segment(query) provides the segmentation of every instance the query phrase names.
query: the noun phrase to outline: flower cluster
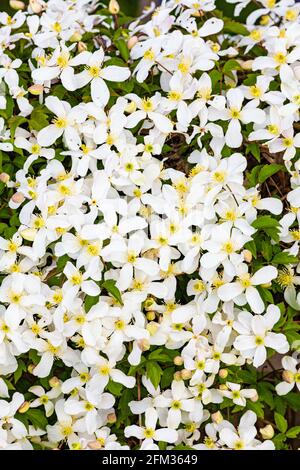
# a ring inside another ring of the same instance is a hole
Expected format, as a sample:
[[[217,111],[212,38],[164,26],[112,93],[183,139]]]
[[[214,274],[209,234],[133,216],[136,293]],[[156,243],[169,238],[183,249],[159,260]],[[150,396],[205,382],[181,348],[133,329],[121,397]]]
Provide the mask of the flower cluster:
[[[31,0],[26,11],[22,7],[12,16],[0,13],[0,131],[3,166],[0,178],[4,203],[0,208],[0,273],[0,449],[177,449],[270,449],[287,447],[296,430],[285,435],[285,404],[280,395],[289,394],[292,409],[300,409],[292,389],[300,382],[296,359],[286,355],[283,360],[283,382],[272,362],[280,354],[287,354],[300,337],[295,319],[300,308],[300,265],[298,261],[300,234],[300,135],[298,126],[300,98],[300,7],[289,0],[256,2],[245,26],[224,16],[211,0],[166,0],[157,8],[152,7],[130,25],[113,0],[108,9],[94,0]],[[238,15],[251,1],[229,0]],[[274,437],[274,428],[262,426],[272,418],[275,406],[275,427],[282,433]],[[222,409],[230,410],[231,422],[223,418]]]

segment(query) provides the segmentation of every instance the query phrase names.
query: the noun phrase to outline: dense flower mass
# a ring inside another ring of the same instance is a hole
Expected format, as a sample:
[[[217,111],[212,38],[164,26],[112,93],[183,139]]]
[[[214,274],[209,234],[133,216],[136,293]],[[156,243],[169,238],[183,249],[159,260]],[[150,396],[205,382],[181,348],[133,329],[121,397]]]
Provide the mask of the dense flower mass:
[[[1,151],[0,268],[0,449],[237,449],[289,449],[300,428],[286,419],[300,408],[299,331],[300,289],[299,245],[300,241],[300,6],[292,0],[228,0],[236,17],[247,8],[245,25],[230,18],[210,0],[165,0],[160,7],[151,6],[134,22],[119,11],[118,3],[112,0],[107,8],[96,0],[30,0],[28,8],[19,1],[15,15],[0,14],[0,147]]]

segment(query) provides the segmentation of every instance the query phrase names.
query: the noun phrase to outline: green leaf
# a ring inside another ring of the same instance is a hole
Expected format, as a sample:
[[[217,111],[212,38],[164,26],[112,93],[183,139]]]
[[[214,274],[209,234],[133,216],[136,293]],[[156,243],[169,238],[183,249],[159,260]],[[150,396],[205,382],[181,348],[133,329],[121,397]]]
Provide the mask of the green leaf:
[[[130,54],[127,45],[126,41],[122,38],[120,38],[115,42],[117,47],[120,52],[122,58],[127,62],[129,59]]]
[[[23,371],[27,371],[25,363],[21,360],[20,359],[18,363],[18,367],[17,369],[14,373],[14,383],[16,384],[18,382],[22,375]]]
[[[275,411],[274,416],[276,426],[280,432],[285,433],[288,427],[288,424],[286,419],[280,414],[276,412]]]
[[[260,148],[258,144],[254,142],[253,143],[249,143],[246,148],[246,155],[248,155],[250,153],[254,156],[257,161],[260,162]],[[255,166],[252,171],[251,173],[253,173],[254,169],[257,173],[261,167],[262,166]],[[259,168],[258,169],[258,170],[255,169]]]
[[[241,70],[241,66],[240,65],[237,61],[233,59],[229,59],[225,64],[223,68],[224,75],[232,72],[232,70]]]
[[[148,357],[148,359],[161,362],[170,362],[171,360],[170,356],[161,348],[159,348],[150,353],[150,354]]]
[[[98,303],[99,297],[97,296],[92,296],[86,295],[84,302],[85,311],[88,312],[92,307]]]
[[[300,398],[299,393],[295,393],[291,392],[284,396],[284,399],[286,403],[293,409],[296,411],[300,411]]]
[[[226,18],[224,22],[224,27],[223,32],[227,33],[231,33],[239,35],[243,35],[245,36],[249,35],[249,32],[247,28],[242,24],[233,20],[228,19]]]
[[[65,267],[67,263],[70,259],[68,255],[63,255],[57,259],[56,268],[57,266],[57,271],[62,272]]]
[[[37,107],[32,111],[29,123],[30,130],[35,130],[39,131],[48,125],[49,125],[49,121],[47,115],[44,110],[43,107]]]
[[[286,432],[286,436],[289,438],[296,438],[300,433],[300,426],[296,426],[291,428]]]
[[[101,287],[107,291],[109,293],[122,305],[123,305],[121,294],[118,288],[115,286],[116,282],[115,280],[107,280],[102,283]]]
[[[272,263],[275,264],[283,264],[283,265],[287,264],[298,263],[298,258],[287,253],[283,252],[276,254],[272,260]]]
[[[16,129],[22,124],[28,122],[28,121],[25,117],[19,116],[13,116],[9,119],[8,124],[10,129],[11,137],[14,138]]]
[[[111,393],[115,396],[121,396],[123,387],[122,384],[114,382],[111,380],[110,380],[106,387],[109,392]]]
[[[277,228],[279,226],[279,222],[275,219],[268,215],[261,215],[263,216],[259,216],[252,224],[253,227],[257,229],[273,228]]]
[[[283,169],[283,166],[279,164],[267,164],[269,165],[264,165],[262,169],[260,170],[258,179],[259,183],[263,183],[264,182],[270,177],[279,171]]]
[[[157,388],[160,382],[161,377],[163,373],[163,372],[160,366],[155,362],[149,361],[146,365],[146,372],[147,376],[151,381],[154,387]]]
[[[42,410],[36,409],[29,409],[26,413],[26,417],[32,424],[35,428],[44,429],[46,429],[47,424],[48,426],[48,421],[44,414]]]

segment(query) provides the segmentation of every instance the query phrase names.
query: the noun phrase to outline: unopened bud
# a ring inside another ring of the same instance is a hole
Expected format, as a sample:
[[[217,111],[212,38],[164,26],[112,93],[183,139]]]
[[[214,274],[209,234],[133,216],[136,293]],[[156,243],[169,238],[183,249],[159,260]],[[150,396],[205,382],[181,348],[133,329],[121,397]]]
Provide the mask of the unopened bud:
[[[128,49],[131,50],[138,42],[139,41],[137,36],[133,36],[128,40],[127,45]]]
[[[138,345],[140,349],[140,350],[144,352],[149,350],[150,348],[150,342],[146,339],[142,339],[138,341]]]
[[[149,313],[148,311],[146,315],[147,319],[147,320],[152,321],[155,319],[155,315],[156,316],[154,311],[149,311]]]
[[[187,369],[184,369],[179,372],[181,372],[181,376],[183,380],[187,380],[191,378],[192,374],[192,371],[191,371]]]
[[[117,420],[116,414],[115,413],[111,413],[109,414],[108,414],[107,418],[107,422],[110,424],[114,424]]]
[[[176,366],[181,366],[183,363],[184,362],[182,357],[180,356],[176,356],[173,361]]]
[[[23,1],[15,0],[10,0],[9,4],[12,9],[15,10],[24,10],[25,8],[25,3]]]
[[[220,378],[225,379],[227,378],[228,374],[228,370],[226,369],[220,369],[219,374]]]
[[[96,440],[88,443],[88,447],[92,450],[99,450],[103,448],[101,447],[103,447],[99,441]]]
[[[253,62],[253,60],[246,60],[248,61],[243,61],[241,62],[241,66],[243,70],[252,70]]]
[[[49,383],[50,387],[54,388],[58,386],[59,386],[60,382],[58,378],[55,376],[53,377],[49,380]]]
[[[290,383],[290,384],[294,382],[294,375],[291,371],[285,370],[284,370],[282,374],[282,378],[285,382]]]
[[[248,263],[250,263],[252,260],[252,253],[248,250],[243,250],[242,255],[243,253],[244,260]]]
[[[1,181],[6,184],[10,179],[10,176],[6,173],[4,172],[0,174],[0,181]]]
[[[15,192],[17,193],[13,194],[12,198],[11,198],[14,203],[21,203],[25,200],[25,196],[20,192]]]
[[[22,414],[26,413],[30,407],[30,402],[26,401],[18,408],[18,412]]]
[[[31,374],[32,374],[35,367],[35,364],[29,364],[27,368],[27,371]]]
[[[259,398],[259,394],[258,396],[257,391],[251,398],[250,396],[250,400],[253,402],[257,402]]]
[[[220,384],[219,386],[219,390],[224,391],[228,390],[228,387],[224,384]]]
[[[132,101],[126,106],[125,111],[126,113],[131,114],[136,111],[137,105],[136,107],[136,103],[133,101]],[[152,250],[147,250],[150,251]]]
[[[69,40],[74,43],[74,42],[78,42],[81,41],[82,37],[82,36],[79,31],[75,31],[72,36],[71,36]]]
[[[269,424],[264,427],[260,429],[260,433],[263,439],[272,439],[274,436],[274,430],[272,426],[272,425]]]
[[[181,371],[178,371],[174,373],[173,377],[175,381],[179,381],[182,380]]]
[[[34,13],[38,14],[42,12],[43,8],[43,7],[39,1],[40,0],[29,0],[29,5]]]
[[[158,323],[154,322],[150,322],[146,327],[147,330],[151,336],[155,334],[157,331],[159,327]]]
[[[212,421],[217,424],[219,424],[223,421],[223,417],[220,411],[216,411],[218,412],[213,413],[211,416]]]
[[[270,283],[265,283],[267,284],[262,284],[261,287],[264,288],[270,288],[272,284]]]
[[[34,241],[34,240],[36,236],[37,231],[38,230],[29,228],[21,231],[20,234],[24,240],[30,241]]]
[[[80,41],[79,41],[77,45],[77,49],[79,53],[82,52],[83,52],[87,50],[87,46],[84,42]]]
[[[44,89],[43,85],[39,84],[34,84],[28,88],[28,90],[32,95],[36,95],[37,96],[42,94],[44,90]]]
[[[117,0],[110,0],[108,9],[111,14],[116,15],[119,13],[120,9],[119,2],[118,4]]]

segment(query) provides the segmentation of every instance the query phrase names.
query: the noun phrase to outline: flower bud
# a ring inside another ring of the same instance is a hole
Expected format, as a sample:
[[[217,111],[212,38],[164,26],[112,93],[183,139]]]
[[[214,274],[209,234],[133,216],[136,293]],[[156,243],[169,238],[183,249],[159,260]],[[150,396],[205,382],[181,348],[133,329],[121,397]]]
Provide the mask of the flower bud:
[[[192,374],[192,371],[191,371],[187,369],[184,369],[179,372],[181,372],[181,376],[183,380],[187,380],[191,378]]]
[[[216,411],[218,412],[213,413],[211,416],[212,421],[217,424],[219,424],[223,421],[223,417],[220,411]]]
[[[274,430],[272,426],[272,425],[269,424],[264,427],[260,429],[260,433],[263,439],[272,439],[274,435]]]
[[[133,36],[128,40],[127,45],[128,49],[130,50],[137,44],[139,40],[137,36]]]
[[[228,370],[226,369],[220,369],[219,374],[220,378],[225,379],[227,378],[228,374]]]
[[[117,420],[116,414],[115,413],[111,413],[109,414],[108,414],[107,418],[107,422],[110,424],[114,424]]]
[[[83,52],[87,50],[87,46],[84,42],[80,41],[79,41],[77,45],[77,49],[79,53],[82,52]]]
[[[228,387],[224,384],[220,384],[219,386],[219,390],[223,391],[228,390]]]
[[[258,396],[257,391],[251,398],[250,396],[250,400],[253,402],[257,402],[259,398],[259,394]]]
[[[181,366],[183,363],[184,362],[182,357],[180,356],[176,356],[173,361],[176,366]]]
[[[265,283],[267,284],[262,284],[261,287],[264,288],[270,288],[272,284],[270,283]]]
[[[37,230],[35,229],[29,228],[21,231],[20,234],[24,240],[30,241],[34,241],[36,234]]]
[[[142,339],[138,341],[138,345],[140,349],[140,350],[144,352],[149,350],[150,348],[150,344],[148,340],[146,339]]]
[[[252,260],[252,253],[248,250],[243,250],[242,255],[243,253],[244,260],[248,263],[250,263]]]
[[[29,5],[31,8],[33,12],[33,13],[38,14],[42,12],[43,8],[43,7],[39,1],[40,0],[29,0]]]
[[[88,447],[92,450],[98,450],[102,449],[102,446],[100,442],[96,440],[94,441],[93,441],[89,443],[88,442]]]
[[[79,31],[75,31],[72,36],[71,36],[69,40],[71,41],[69,42],[73,42],[72,43],[81,41],[82,37],[82,36]]]
[[[149,323],[146,327],[146,328],[150,335],[154,335],[157,331],[159,327],[159,326],[156,322],[153,322]]]
[[[174,373],[173,377],[175,381],[179,381],[182,380],[181,371],[178,371]]]
[[[282,374],[282,378],[285,382],[290,383],[290,384],[294,382],[294,375],[291,371],[285,370],[284,370]]]
[[[10,7],[14,10],[24,10],[25,8],[25,3],[23,1],[15,0],[10,0],[9,3]]]
[[[0,174],[0,181],[1,181],[6,184],[10,179],[10,176],[6,173],[4,172]]]
[[[58,386],[59,386],[60,382],[58,378],[55,376],[53,377],[49,380],[49,383],[50,387],[54,388]]]
[[[37,96],[42,94],[44,89],[43,85],[39,84],[34,84],[28,88],[28,90],[32,95],[36,95]]]
[[[17,193],[13,194],[12,198],[11,198],[14,203],[21,203],[25,200],[25,196],[20,192],[15,192]]]
[[[129,114],[131,114],[136,111],[136,109],[137,107],[135,102],[133,101],[131,101],[127,106],[125,109],[125,112]]]
[[[253,60],[249,60],[245,61],[242,61],[241,64],[242,69],[245,70],[249,71],[252,70]]]
[[[119,2],[118,4],[117,0],[110,0],[108,9],[111,14],[116,15],[119,13],[120,9]]]
[[[154,311],[150,311],[148,312],[147,312],[146,316],[149,321],[153,321],[155,319],[155,315],[156,316]]]
[[[18,412],[22,414],[26,413],[30,407],[30,402],[26,401],[24,401],[24,403],[18,408]]]
[[[35,367],[35,364],[29,364],[27,368],[27,371],[31,374],[32,374]]]

